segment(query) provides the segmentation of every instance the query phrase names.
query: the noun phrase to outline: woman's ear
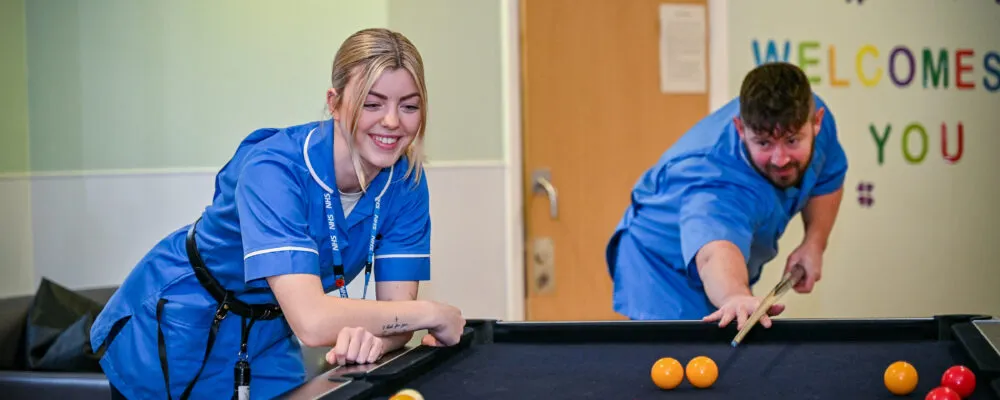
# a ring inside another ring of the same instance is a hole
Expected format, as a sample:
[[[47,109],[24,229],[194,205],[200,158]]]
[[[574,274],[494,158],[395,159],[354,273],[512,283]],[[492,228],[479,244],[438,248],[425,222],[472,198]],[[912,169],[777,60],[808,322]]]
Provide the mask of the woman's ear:
[[[328,110],[336,121],[340,119],[340,113],[338,109],[338,103],[340,98],[338,93],[335,88],[331,88],[327,90],[326,99]]]

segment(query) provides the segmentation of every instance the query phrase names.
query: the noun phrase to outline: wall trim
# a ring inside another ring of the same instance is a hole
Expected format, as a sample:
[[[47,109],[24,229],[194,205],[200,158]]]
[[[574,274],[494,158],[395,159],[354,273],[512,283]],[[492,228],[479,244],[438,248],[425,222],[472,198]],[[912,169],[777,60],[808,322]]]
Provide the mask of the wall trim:
[[[26,172],[9,172],[5,173],[0,173],[0,182],[4,181],[27,180],[31,178],[31,174]]]
[[[210,174],[218,173],[219,168],[199,167],[177,167],[173,168],[149,168],[117,169],[73,170],[39,171],[9,173],[0,173],[0,180],[47,178],[90,177],[131,176],[164,175]]]
[[[82,170],[68,170],[0,173],[0,181],[45,178],[92,177],[134,176],[169,175],[190,175],[215,174],[219,172],[221,167],[192,167],[158,168],[112,169]],[[426,162],[424,166],[428,169],[488,168],[504,168],[507,164],[505,160],[455,160],[451,161]]]
[[[449,160],[447,161],[429,161],[424,163],[424,168],[429,169],[452,169],[475,168],[502,168],[507,166],[507,162],[504,160]]]
[[[501,87],[503,99],[503,123],[506,169],[505,178],[506,192],[507,238],[507,320],[525,320],[524,250],[525,236],[522,192],[523,188],[522,175],[521,85],[520,38],[520,0],[505,0],[500,3],[501,35],[501,61],[503,74],[502,81],[507,83]]]

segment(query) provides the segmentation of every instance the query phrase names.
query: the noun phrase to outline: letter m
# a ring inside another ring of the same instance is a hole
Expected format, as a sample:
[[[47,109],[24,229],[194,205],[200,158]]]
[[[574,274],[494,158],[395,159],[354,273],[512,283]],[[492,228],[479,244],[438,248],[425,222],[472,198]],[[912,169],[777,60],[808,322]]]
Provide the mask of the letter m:
[[[944,88],[948,88],[948,54],[946,49],[941,49],[938,55],[937,63],[935,67],[932,51],[928,48],[924,48],[922,53],[923,57],[923,84],[924,88],[928,88],[928,78],[932,79],[935,89],[942,83]]]
[[[788,62],[790,50],[790,42],[786,40],[784,43],[784,53],[779,56],[777,48],[777,45],[774,40],[767,40],[767,50],[766,57],[764,61],[765,63],[770,62],[781,61]],[[762,64],[760,46],[758,40],[754,39],[752,42],[752,49],[756,65],[758,66]]]

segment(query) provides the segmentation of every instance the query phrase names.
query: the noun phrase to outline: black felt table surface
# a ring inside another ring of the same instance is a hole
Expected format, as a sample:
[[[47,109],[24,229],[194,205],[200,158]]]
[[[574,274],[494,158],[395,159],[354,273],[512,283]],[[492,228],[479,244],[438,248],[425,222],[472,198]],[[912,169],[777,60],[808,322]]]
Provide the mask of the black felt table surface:
[[[563,344],[559,345],[499,343],[475,346],[405,385],[421,392],[427,400],[452,399],[711,399],[923,399],[927,392],[939,385],[942,373],[953,364],[968,364],[955,342],[916,341],[912,342],[877,342],[777,344],[744,344],[735,349],[725,344]],[[675,390],[662,390],[655,386],[650,377],[650,368],[660,357],[674,357],[684,365],[695,356],[709,356],[719,367],[719,377],[712,387],[705,389],[694,388],[686,380]],[[882,376],[889,364],[900,360],[913,364],[918,371],[919,385],[909,396],[896,396],[887,391]],[[994,399],[987,393],[988,383],[981,380],[970,399]]]

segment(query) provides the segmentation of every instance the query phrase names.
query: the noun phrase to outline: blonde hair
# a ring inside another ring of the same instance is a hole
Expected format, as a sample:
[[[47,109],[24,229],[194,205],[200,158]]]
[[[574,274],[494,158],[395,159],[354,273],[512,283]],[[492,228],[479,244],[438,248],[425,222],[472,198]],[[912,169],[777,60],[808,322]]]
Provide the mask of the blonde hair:
[[[384,28],[372,28],[358,31],[346,39],[337,52],[333,63],[331,81],[333,88],[337,90],[338,96],[335,107],[339,107],[344,99],[346,86],[354,74],[360,74],[353,104],[348,105],[344,120],[352,122],[345,127],[348,131],[348,145],[359,181],[364,191],[367,181],[360,164],[360,158],[353,146],[364,100],[374,83],[384,71],[402,68],[409,72],[415,81],[420,97],[420,123],[415,136],[405,152],[409,165],[404,178],[408,178],[411,174],[415,174],[414,182],[419,182],[422,174],[424,158],[423,145],[427,116],[427,96],[422,58],[416,47],[402,34]]]

